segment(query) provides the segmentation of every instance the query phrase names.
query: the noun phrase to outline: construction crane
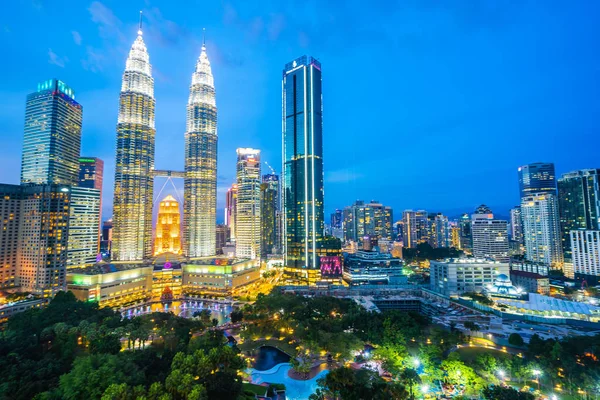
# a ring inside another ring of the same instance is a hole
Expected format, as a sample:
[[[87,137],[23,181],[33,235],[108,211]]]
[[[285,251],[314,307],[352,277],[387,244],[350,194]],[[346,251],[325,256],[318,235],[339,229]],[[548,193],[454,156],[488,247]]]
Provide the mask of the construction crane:
[[[270,166],[268,162],[264,161],[266,162],[264,162],[270,170],[273,175],[276,175],[276,171]]]

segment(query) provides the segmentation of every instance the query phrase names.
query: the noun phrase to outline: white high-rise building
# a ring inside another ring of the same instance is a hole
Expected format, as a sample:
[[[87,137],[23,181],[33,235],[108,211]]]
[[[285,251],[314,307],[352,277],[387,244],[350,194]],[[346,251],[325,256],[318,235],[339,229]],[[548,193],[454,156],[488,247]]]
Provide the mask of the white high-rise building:
[[[235,221],[236,225],[236,258],[253,259],[260,255],[261,235],[261,192],[260,188],[261,184],[260,150],[249,148],[237,148],[237,196]]]
[[[81,267],[95,263],[99,250],[99,220],[101,200],[101,191],[93,188],[77,187],[72,187],[69,220],[69,229],[67,253],[67,268]]]
[[[573,267],[576,279],[586,279],[589,284],[597,284],[600,276],[600,231],[596,230],[571,230],[570,235]]]
[[[507,221],[495,219],[491,212],[482,212],[478,209],[472,216],[471,232],[472,236],[473,256],[477,258],[490,258],[497,261],[507,262],[509,259],[509,247],[507,229]]]
[[[510,210],[510,231],[511,239],[521,244],[523,243],[523,230],[522,223],[521,210],[520,206],[516,206]]]
[[[501,274],[509,276],[509,264],[500,262],[474,258],[460,258],[458,259],[448,259],[441,261],[436,261],[432,260],[430,264],[431,290],[447,295],[458,295],[467,292],[480,292],[489,285],[493,284],[497,276]]]
[[[562,269],[564,260],[561,242],[560,229],[557,198],[555,194],[547,193],[539,193],[526,196],[521,199],[521,209],[523,224],[523,232],[527,259],[531,261],[544,263],[549,265],[554,269]]]

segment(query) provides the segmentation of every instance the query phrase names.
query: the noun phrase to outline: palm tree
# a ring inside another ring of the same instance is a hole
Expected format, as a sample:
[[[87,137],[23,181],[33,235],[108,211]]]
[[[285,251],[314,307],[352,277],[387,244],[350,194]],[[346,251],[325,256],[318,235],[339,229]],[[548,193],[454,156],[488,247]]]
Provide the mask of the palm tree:
[[[405,368],[400,375],[400,379],[405,385],[409,387],[409,391],[411,400],[414,400],[414,396],[413,387],[421,382],[419,375],[416,370],[409,368]]]

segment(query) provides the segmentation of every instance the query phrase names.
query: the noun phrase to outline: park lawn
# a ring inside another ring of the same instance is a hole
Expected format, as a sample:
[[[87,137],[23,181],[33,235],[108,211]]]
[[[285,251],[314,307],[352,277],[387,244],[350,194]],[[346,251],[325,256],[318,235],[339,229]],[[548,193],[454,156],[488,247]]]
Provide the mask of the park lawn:
[[[474,362],[477,357],[482,354],[488,353],[496,358],[503,359],[509,359],[512,355],[499,350],[494,349],[478,347],[470,347],[466,346],[460,348],[456,350],[459,354],[462,361],[466,363],[470,363]]]
[[[262,346],[269,346],[274,347],[278,349],[291,356],[294,356],[296,353],[296,344],[289,344],[290,338],[286,338],[285,340],[272,339],[264,340],[247,340],[242,343],[237,345],[241,352],[245,352],[252,351],[257,349]]]
[[[243,392],[250,392],[256,395],[263,396],[265,396],[267,392],[268,388],[267,386],[256,385],[251,383],[245,382],[243,382],[242,387]]]

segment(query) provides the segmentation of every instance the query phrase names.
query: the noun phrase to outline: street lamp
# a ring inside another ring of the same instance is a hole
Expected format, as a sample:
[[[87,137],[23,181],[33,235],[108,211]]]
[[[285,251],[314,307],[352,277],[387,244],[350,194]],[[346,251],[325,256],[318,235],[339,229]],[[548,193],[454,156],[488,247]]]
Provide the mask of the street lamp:
[[[497,372],[501,380],[504,381],[505,375],[505,371],[503,370],[498,370]]]
[[[429,386],[425,384],[423,384],[420,389],[424,396],[426,395],[429,390]]]
[[[538,384],[538,390],[540,390],[540,377],[542,373],[539,369],[536,369],[532,370],[533,375],[535,376]]]
[[[420,362],[418,358],[413,358],[413,364],[415,368],[415,369],[419,367],[420,366]]]

